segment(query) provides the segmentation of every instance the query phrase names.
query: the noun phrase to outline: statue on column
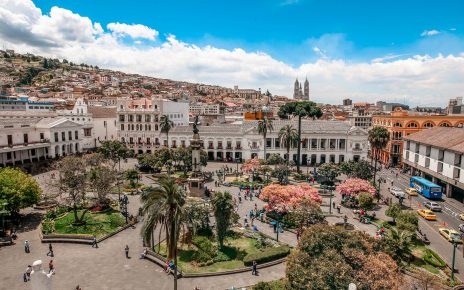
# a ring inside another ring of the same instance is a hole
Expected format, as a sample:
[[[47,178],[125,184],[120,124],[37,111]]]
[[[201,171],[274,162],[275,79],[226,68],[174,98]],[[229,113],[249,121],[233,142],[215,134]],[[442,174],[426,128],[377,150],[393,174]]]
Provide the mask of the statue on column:
[[[42,268],[42,260],[38,260],[33,263],[32,267],[33,269],[31,273],[31,284],[32,290],[52,290],[52,280],[51,278],[54,273],[53,269],[50,273],[47,274]]]
[[[193,132],[194,134],[198,134],[199,132],[199,131],[197,127],[199,123],[199,115],[196,115],[193,123]]]

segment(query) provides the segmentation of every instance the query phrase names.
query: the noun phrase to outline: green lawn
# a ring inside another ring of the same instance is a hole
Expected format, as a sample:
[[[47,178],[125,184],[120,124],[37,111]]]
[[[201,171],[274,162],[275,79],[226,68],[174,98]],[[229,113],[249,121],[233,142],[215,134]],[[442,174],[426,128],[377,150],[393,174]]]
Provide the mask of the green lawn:
[[[55,220],[55,229],[53,233],[62,234],[85,234],[96,235],[98,238],[112,232],[121,227],[125,224],[125,219],[120,212],[112,209],[97,213],[87,212],[84,218],[87,224],[80,226],[73,226],[72,224],[74,221],[74,215],[72,211],[67,214],[63,217]],[[82,211],[78,211],[79,217],[82,213]]]
[[[247,254],[259,252],[262,251],[256,247],[256,240],[251,238],[243,237],[235,237],[233,238],[228,238],[225,243],[224,248],[219,255],[225,255],[231,260],[227,261],[216,262],[210,265],[200,267],[193,260],[193,256],[197,248],[193,245],[179,245],[178,260],[178,265],[182,271],[188,273],[211,272],[217,272],[241,268],[245,267],[243,259]],[[161,247],[160,254],[166,257],[166,244],[162,242]],[[158,251],[158,246],[156,246],[154,251]]]

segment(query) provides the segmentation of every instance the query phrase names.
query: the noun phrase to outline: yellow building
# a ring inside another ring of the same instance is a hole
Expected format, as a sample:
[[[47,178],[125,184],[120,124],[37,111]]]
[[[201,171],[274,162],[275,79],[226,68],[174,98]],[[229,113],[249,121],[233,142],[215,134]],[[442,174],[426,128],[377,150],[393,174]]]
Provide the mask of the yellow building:
[[[400,108],[396,108],[391,114],[385,115],[374,115],[372,121],[372,126],[379,126],[384,127],[390,132],[390,140],[385,148],[380,151],[380,161],[384,164],[394,166],[398,165],[402,163],[401,159],[403,147],[403,137],[422,130],[438,126],[447,127],[464,127],[464,115],[424,115],[410,114],[406,111]]]

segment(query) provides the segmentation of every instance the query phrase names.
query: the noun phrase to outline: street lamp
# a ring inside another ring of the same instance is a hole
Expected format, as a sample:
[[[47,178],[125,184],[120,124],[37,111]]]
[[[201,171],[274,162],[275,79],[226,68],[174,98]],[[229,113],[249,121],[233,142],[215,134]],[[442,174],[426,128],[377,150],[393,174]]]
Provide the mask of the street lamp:
[[[451,280],[453,284],[451,285],[454,285],[454,280],[455,282],[454,278],[455,266],[455,254],[457,246],[457,244],[455,240],[453,239],[452,243],[453,245],[453,250],[452,263],[451,276]]]

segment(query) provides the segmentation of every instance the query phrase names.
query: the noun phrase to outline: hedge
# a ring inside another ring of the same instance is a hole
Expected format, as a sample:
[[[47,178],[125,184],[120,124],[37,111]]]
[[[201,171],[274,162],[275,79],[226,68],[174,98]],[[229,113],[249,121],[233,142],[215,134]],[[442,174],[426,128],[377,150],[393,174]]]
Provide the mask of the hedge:
[[[436,267],[442,268],[446,266],[446,262],[444,262],[438,254],[433,251],[429,249],[426,249],[425,252],[425,256],[424,254],[423,260],[429,264]]]
[[[250,266],[254,263],[252,262],[255,261],[259,264],[268,262],[276,260],[280,258],[286,257],[290,252],[290,247],[286,245],[282,246],[276,247],[266,249],[262,252],[255,253],[246,255],[243,260],[245,266]]]

